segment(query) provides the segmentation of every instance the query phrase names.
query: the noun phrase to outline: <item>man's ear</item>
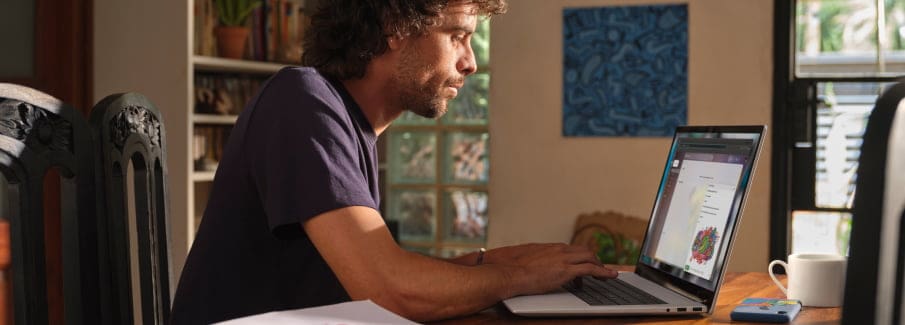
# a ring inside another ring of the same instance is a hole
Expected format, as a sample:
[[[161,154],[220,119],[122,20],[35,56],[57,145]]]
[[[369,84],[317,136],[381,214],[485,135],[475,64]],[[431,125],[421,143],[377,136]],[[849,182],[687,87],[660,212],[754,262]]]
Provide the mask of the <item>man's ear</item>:
[[[403,47],[404,43],[404,38],[398,35],[391,35],[387,37],[387,39],[388,49],[392,51],[400,50]]]

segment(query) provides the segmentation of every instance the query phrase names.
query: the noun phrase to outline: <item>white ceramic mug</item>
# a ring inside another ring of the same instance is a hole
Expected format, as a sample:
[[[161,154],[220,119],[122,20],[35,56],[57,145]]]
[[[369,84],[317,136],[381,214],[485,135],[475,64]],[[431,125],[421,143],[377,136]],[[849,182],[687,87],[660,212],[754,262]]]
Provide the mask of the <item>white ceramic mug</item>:
[[[803,305],[815,307],[837,307],[842,305],[847,257],[831,254],[793,254],[788,256],[788,263],[780,260],[773,260],[768,267],[768,272],[775,283],[789,299],[796,299],[801,301]],[[783,266],[788,276],[788,288],[784,287],[773,273],[773,267],[776,263]]]

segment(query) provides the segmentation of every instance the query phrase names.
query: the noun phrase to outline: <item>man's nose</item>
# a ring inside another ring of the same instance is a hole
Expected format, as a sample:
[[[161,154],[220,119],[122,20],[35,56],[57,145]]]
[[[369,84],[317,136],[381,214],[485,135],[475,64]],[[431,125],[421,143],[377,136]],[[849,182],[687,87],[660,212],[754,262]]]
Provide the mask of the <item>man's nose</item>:
[[[477,67],[474,53],[472,48],[470,42],[469,42],[466,50],[463,56],[459,60],[457,64],[457,70],[466,76],[475,73],[477,69]]]

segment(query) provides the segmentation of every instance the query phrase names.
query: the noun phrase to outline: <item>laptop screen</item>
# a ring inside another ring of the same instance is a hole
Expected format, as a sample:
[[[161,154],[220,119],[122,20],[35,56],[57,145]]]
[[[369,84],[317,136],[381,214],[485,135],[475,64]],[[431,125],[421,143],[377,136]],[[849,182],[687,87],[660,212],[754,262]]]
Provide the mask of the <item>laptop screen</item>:
[[[641,251],[640,263],[651,267],[713,292],[728,258],[728,251],[762,137],[763,127],[743,127],[709,128],[680,127],[675,135],[653,209],[645,241]]]

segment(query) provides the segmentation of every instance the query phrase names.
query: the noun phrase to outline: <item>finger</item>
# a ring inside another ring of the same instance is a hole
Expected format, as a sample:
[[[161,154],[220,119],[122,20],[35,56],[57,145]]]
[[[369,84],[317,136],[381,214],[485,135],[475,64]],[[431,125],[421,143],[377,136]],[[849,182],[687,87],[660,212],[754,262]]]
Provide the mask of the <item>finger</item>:
[[[614,278],[618,276],[618,272],[614,270],[598,265],[585,263],[586,264],[576,264],[571,270],[575,272],[574,277],[587,276],[592,276],[599,279],[605,279]]]
[[[587,246],[581,245],[568,245],[563,249],[567,252],[576,252],[587,251],[591,251]]]
[[[595,275],[594,277],[601,280],[608,279],[610,279],[618,277],[618,271],[604,267],[604,269],[605,275],[601,276],[599,276]]]
[[[577,277],[572,280],[572,285],[576,288],[582,288],[583,284],[583,283],[582,277]]]
[[[597,257],[593,252],[585,251],[578,252],[574,252],[566,254],[564,256],[568,264],[575,264],[588,263],[603,266],[603,264]]]
[[[569,245],[562,243],[545,243],[541,244],[537,244],[536,248],[538,251],[542,250],[546,250],[556,252],[567,252],[567,248],[571,245]]]

